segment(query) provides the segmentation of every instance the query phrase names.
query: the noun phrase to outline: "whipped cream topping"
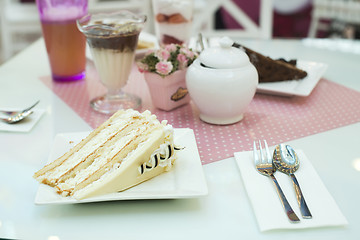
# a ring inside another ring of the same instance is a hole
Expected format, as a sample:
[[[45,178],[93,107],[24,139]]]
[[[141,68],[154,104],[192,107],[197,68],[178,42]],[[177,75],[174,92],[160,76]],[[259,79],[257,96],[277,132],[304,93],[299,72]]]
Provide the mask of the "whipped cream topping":
[[[151,155],[150,160],[140,165],[138,169],[140,174],[143,174],[154,169],[155,168],[159,166],[163,168],[167,171],[171,169],[172,165],[172,160],[175,153],[174,145],[170,144],[162,144],[159,149],[158,149]]]
[[[78,164],[84,160],[88,156],[89,152],[91,153],[105,142],[116,134],[119,130],[124,128],[128,123],[125,119],[130,118],[139,117],[139,114],[133,111],[126,111],[120,118],[115,121],[111,122],[109,126],[103,129],[88,142],[78,151],[73,154],[59,166],[50,171],[47,172],[39,177],[39,179],[48,179],[52,182],[56,182],[57,179],[61,177],[64,173],[68,172],[74,165],[74,163]]]
[[[154,5],[154,9],[156,13],[160,13],[165,15],[180,14],[181,14],[185,19],[190,20],[192,19],[193,11],[193,1],[191,0],[159,0],[157,1],[153,1]]]

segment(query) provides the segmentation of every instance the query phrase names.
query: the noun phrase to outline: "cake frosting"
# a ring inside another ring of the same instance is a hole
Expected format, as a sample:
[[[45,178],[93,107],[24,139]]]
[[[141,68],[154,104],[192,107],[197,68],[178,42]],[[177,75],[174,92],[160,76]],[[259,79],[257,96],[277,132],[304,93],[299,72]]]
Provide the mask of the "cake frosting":
[[[121,110],[116,113],[79,143],[62,156],[44,167],[34,174],[34,178],[41,183],[46,184],[55,188],[56,192],[64,196],[71,196],[77,199],[81,199],[104,194],[122,191],[154,177],[162,173],[171,169],[176,158],[176,148],[173,141],[173,128],[165,121],[159,122],[156,117],[148,111],[141,113],[134,110]]]

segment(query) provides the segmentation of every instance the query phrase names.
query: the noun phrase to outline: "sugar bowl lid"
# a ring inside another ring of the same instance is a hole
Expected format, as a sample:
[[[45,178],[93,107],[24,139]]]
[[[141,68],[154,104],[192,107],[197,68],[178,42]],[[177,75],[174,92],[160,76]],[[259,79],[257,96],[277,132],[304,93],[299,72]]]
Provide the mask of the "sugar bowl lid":
[[[222,37],[219,41],[220,46],[208,48],[201,52],[199,59],[201,64],[206,67],[218,69],[227,69],[240,68],[246,66],[250,63],[249,58],[243,50],[238,48],[232,47],[234,41],[228,37]]]

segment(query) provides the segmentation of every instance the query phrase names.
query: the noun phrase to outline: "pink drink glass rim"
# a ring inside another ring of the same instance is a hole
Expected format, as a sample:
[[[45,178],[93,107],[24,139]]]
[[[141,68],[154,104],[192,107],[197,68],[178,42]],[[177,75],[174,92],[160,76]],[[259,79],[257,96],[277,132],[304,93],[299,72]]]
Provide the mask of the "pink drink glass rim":
[[[66,0],[68,1],[60,0],[36,0],[37,7],[40,14],[40,21],[58,21],[75,20],[80,18],[87,14],[88,6],[88,0]]]

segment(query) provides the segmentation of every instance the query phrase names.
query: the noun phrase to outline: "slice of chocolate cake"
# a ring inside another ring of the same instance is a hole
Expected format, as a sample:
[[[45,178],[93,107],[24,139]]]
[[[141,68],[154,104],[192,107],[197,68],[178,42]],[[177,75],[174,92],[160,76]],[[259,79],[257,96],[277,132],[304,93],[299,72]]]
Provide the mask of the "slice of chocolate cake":
[[[243,48],[248,56],[251,62],[256,68],[258,72],[259,78],[259,83],[266,82],[274,82],[290,80],[299,80],[304,78],[307,76],[307,72],[296,67],[296,60],[287,61],[283,59],[278,59],[276,60],[265,56],[259,53],[241,45],[234,42],[233,46],[239,48]]]

